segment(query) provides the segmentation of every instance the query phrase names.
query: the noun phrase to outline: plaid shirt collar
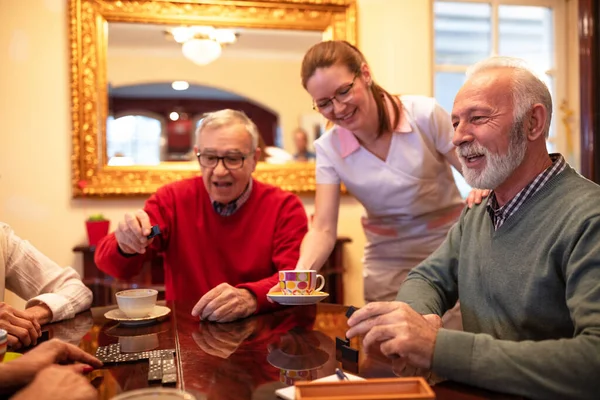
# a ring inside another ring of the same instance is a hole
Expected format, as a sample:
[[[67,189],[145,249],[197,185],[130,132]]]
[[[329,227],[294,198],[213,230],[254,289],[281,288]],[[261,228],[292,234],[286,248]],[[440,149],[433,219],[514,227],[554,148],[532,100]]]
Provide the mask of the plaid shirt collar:
[[[486,208],[491,218],[495,230],[498,230],[507,219],[511,216],[530,198],[546,184],[550,179],[563,171],[566,166],[566,162],[563,156],[558,154],[551,154],[552,165],[539,174],[535,179],[526,186],[512,199],[500,208],[493,190],[488,199]]]
[[[219,215],[224,216],[229,216],[235,213],[249,198],[252,191],[253,184],[253,180],[251,178],[249,182],[243,193],[236,199],[226,204],[215,201],[211,199],[211,201],[213,208]]]

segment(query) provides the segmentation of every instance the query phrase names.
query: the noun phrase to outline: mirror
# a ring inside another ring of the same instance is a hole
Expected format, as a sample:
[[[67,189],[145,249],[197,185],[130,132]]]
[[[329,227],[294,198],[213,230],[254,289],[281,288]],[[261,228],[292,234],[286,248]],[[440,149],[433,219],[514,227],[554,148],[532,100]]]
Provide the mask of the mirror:
[[[271,156],[263,158],[268,162],[287,162],[298,152],[292,136],[300,121],[317,113],[312,110],[311,100],[298,82],[302,57],[310,47],[322,40],[323,33],[318,31],[281,30],[240,28],[222,29],[144,24],[108,22],[107,72],[108,82],[108,116],[106,137],[108,165],[155,165],[164,161],[197,161],[193,151],[196,128],[204,113],[225,108],[241,109],[255,122],[261,135],[262,155],[267,155],[264,148],[273,146],[281,148],[270,152]],[[225,39],[221,47],[217,42],[224,33],[230,34]],[[313,143],[315,132],[311,131],[307,141]],[[213,54],[209,50],[214,43],[218,51]],[[301,146],[302,153],[306,153],[306,148]],[[275,151],[280,157],[273,157]],[[211,35],[197,32],[206,31]]]
[[[356,6],[354,0],[316,0],[301,2],[296,0],[240,1],[233,5],[227,1],[165,1],[157,2],[133,1],[70,0],[70,21],[73,140],[72,183],[74,196],[148,195],[167,182],[199,174],[199,168],[191,150],[195,128],[204,112],[228,107],[242,109],[255,121],[261,134],[261,147],[270,149],[269,156],[259,163],[255,175],[257,179],[297,193],[314,192],[314,163],[294,161],[297,140],[296,127],[303,127],[311,142],[321,132],[323,120],[311,107],[311,100],[300,85],[300,62],[305,51],[316,42],[326,39],[344,39],[356,43]],[[204,47],[205,38],[226,37],[230,39],[224,39],[215,60],[206,60],[212,50]],[[193,27],[193,35],[181,41],[181,27]],[[188,86],[186,90],[174,90],[177,85]]]

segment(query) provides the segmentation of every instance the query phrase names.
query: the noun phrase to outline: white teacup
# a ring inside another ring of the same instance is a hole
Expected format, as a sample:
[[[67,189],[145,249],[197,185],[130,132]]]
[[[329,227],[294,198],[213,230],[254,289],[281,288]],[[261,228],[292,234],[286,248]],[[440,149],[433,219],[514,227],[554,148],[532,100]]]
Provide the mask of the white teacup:
[[[119,309],[129,318],[141,318],[146,316],[154,309],[157,299],[158,290],[152,289],[130,289],[128,290],[120,291],[115,294]]]

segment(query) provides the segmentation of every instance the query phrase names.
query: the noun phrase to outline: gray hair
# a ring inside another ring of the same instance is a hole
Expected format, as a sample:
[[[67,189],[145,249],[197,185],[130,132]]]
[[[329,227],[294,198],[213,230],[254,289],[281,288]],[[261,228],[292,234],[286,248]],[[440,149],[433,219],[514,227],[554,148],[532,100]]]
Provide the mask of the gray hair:
[[[518,58],[501,56],[494,56],[481,61],[469,67],[466,73],[468,79],[480,73],[495,69],[511,69],[513,73],[512,83],[514,112],[514,116],[515,122],[521,121],[534,104],[540,103],[546,108],[548,115],[544,128],[545,137],[548,138],[549,134],[553,108],[551,95],[547,86],[544,82],[524,60]]]
[[[257,149],[259,141],[259,135],[257,127],[251,119],[242,111],[227,109],[217,111],[208,113],[207,112],[200,121],[200,123],[196,131],[196,142],[197,142],[202,131],[206,128],[214,129],[236,124],[241,124],[250,136],[252,143],[252,151]]]

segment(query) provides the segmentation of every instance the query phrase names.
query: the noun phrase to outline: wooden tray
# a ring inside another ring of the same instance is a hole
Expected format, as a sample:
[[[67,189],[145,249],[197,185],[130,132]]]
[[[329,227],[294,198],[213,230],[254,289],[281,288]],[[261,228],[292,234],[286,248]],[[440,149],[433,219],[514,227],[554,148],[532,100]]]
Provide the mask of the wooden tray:
[[[386,400],[399,399],[403,400],[414,399],[427,399],[431,400],[435,399],[435,394],[425,380],[420,377],[412,377],[408,378],[393,378],[369,379],[362,381],[311,382],[296,382],[296,400]]]

